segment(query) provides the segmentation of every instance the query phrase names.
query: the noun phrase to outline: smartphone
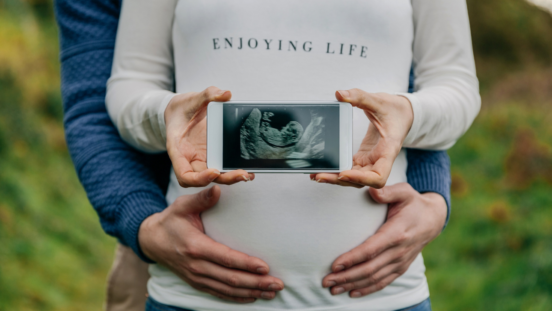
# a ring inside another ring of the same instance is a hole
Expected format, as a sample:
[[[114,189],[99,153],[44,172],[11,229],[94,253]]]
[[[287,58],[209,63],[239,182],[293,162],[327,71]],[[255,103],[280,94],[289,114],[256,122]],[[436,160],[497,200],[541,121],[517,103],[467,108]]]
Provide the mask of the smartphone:
[[[252,173],[335,173],[352,168],[352,107],[349,103],[333,102],[301,101],[230,101],[228,102],[211,102],[207,109],[207,166],[225,172],[242,169]]]

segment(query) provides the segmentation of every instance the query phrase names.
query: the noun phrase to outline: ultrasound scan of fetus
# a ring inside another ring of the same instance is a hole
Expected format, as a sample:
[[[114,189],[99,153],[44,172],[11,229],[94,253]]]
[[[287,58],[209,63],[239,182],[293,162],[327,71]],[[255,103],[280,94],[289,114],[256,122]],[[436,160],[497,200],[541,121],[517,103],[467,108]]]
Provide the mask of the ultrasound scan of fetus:
[[[240,132],[240,144],[241,158],[246,159],[286,159],[288,164],[292,167],[306,167],[310,166],[308,159],[324,159],[325,137],[325,122],[324,117],[319,115],[313,110],[309,110],[310,118],[310,122],[304,127],[300,122],[290,119],[294,117],[293,113],[275,113],[271,111],[265,111],[255,108],[251,112],[241,127]]]

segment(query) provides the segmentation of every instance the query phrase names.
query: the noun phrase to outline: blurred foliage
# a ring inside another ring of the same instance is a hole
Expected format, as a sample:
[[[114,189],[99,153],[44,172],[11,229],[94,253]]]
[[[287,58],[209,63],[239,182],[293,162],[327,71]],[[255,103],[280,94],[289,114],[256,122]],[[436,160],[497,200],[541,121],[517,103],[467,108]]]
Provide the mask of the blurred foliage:
[[[115,241],[104,234],[77,178],[66,148],[62,123],[63,114],[60,91],[57,30],[50,1],[0,1],[0,310],[100,310],[104,299],[106,274],[111,263]]]
[[[432,300],[435,310],[552,310],[552,119],[552,110],[549,105],[528,108],[516,102],[484,109],[467,135],[458,142],[449,152],[453,166],[453,208],[450,222],[445,232],[423,251]]]
[[[482,112],[466,135],[449,151],[453,165],[453,212],[449,226],[444,233],[424,250],[434,310],[552,310],[552,108],[552,17],[547,13],[521,0],[468,0],[476,59],[484,103]],[[74,171],[64,140],[59,79],[58,41],[51,0],[0,0],[0,310],[100,310],[104,299],[105,281],[112,258],[115,241],[104,234]]]

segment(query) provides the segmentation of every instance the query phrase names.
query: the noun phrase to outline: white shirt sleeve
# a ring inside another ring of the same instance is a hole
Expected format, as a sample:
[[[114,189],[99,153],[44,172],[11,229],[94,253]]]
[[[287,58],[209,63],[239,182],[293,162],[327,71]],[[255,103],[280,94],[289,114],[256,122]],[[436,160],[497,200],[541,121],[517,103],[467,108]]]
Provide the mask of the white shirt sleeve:
[[[415,34],[413,46],[413,57],[416,79],[415,86],[416,92],[412,94],[401,94],[409,99],[412,104],[414,115],[413,125],[403,144],[406,147],[443,150],[450,148],[468,129],[479,112],[481,103],[478,80],[476,76],[467,6],[465,0],[412,0],[414,16],[414,26]]]
[[[174,11],[178,0],[130,0],[123,1],[118,31],[111,77],[108,81],[106,101],[107,109],[123,140],[139,150],[151,153],[166,151],[166,143],[164,113],[166,107],[174,95],[174,68],[172,38],[172,31],[174,16]]]

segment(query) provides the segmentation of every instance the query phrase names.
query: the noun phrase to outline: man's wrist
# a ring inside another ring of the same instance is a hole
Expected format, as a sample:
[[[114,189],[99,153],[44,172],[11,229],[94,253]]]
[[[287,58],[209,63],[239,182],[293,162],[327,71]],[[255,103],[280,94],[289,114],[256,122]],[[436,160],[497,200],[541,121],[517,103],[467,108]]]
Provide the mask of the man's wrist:
[[[427,206],[432,207],[432,214],[435,218],[435,221],[438,222],[437,226],[435,227],[439,229],[437,234],[441,232],[443,227],[444,227],[447,220],[448,210],[446,201],[442,195],[438,193],[434,192],[425,192],[420,195],[425,199]]]
[[[154,252],[152,252],[150,248],[152,240],[154,240],[154,236],[160,232],[156,229],[159,228],[161,213],[155,213],[146,218],[142,223],[139,228],[138,237],[138,245],[142,253],[149,259],[153,261],[157,261]]]
[[[141,249],[138,237],[141,226],[146,219],[152,215],[163,211],[166,207],[166,201],[163,195],[151,192],[144,191],[132,192],[126,196],[119,202],[118,214],[120,232],[117,235],[123,244],[130,247],[145,263],[155,263],[150,258],[145,255]]]
[[[451,209],[450,192],[451,181],[450,172],[450,161],[446,151],[432,151],[406,148],[408,165],[407,176],[408,183],[419,193],[425,193],[432,192],[441,195],[444,199],[447,205],[447,216],[443,230],[448,223],[450,216]]]

